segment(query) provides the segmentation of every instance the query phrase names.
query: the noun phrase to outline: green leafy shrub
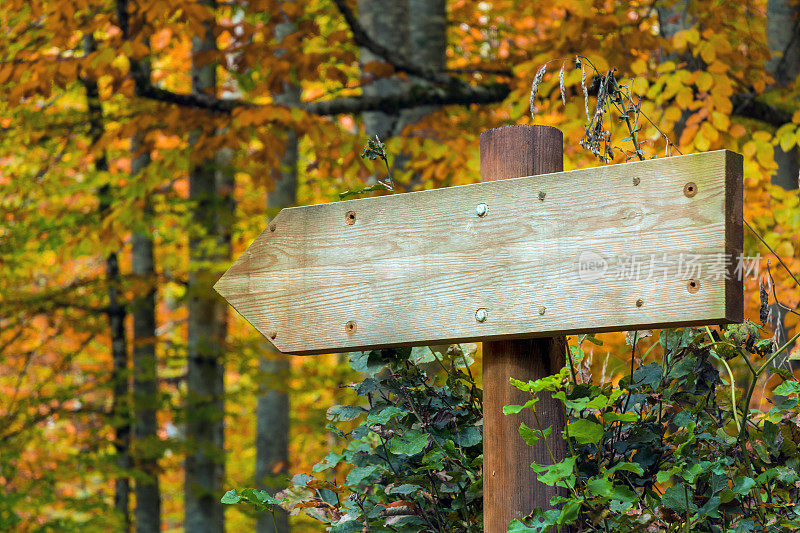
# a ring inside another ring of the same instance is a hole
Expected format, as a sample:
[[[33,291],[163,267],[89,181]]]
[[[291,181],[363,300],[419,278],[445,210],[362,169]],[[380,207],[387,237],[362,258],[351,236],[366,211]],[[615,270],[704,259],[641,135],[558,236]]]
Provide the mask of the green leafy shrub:
[[[758,340],[758,328],[750,322],[727,327],[720,335],[709,328],[663,330],[656,345],[660,344],[664,355],[657,358],[636,352],[637,338],[633,335],[631,359],[641,363],[617,385],[578,381],[581,374],[566,366],[558,375],[531,382],[511,381],[515,387],[532,394],[525,406],[508,406],[507,415],[535,408],[539,391],[549,391],[563,403],[569,422],[564,434],[569,446],[569,456],[555,465],[532,464],[543,483],[564,488],[566,495],[551,500],[559,509],[535,509],[525,524],[514,520],[509,532],[555,531],[558,526],[569,526],[573,532],[603,531],[694,532],[797,531],[800,527],[800,504],[797,499],[800,482],[800,411],[797,398],[800,386],[789,371],[771,366],[777,356],[789,346],[773,347],[770,340]],[[766,414],[748,407],[758,378],[766,372],[778,373],[786,380],[774,390],[773,407]],[[519,431],[530,444],[541,438],[557,438],[545,427],[529,428],[522,423]],[[746,368],[745,387],[738,388],[729,361],[739,359]],[[580,344],[570,347],[570,363],[579,366],[583,353]]]
[[[294,487],[284,493],[283,504],[288,508],[304,510],[308,515],[326,524],[331,532],[392,531],[474,532],[482,530],[482,396],[469,369],[473,361],[475,345],[452,345],[350,353],[350,366],[365,376],[363,381],[349,385],[361,400],[357,405],[341,405],[330,408],[328,430],[347,443],[340,452],[332,452],[309,473],[293,476]]]

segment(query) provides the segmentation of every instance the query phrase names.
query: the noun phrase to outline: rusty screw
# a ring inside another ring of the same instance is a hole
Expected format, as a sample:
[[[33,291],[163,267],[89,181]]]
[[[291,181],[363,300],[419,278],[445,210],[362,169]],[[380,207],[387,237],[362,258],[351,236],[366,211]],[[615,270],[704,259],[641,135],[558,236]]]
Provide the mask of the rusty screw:
[[[633,185],[636,186],[640,184],[640,178],[636,177],[634,177],[633,180]]]
[[[689,198],[694,197],[697,193],[698,188],[695,182],[689,182],[685,184],[684,189],[683,191],[685,196]]]
[[[356,215],[354,211],[349,211],[346,213],[345,220],[347,225],[354,225],[356,220]]]
[[[346,331],[348,335],[352,335],[356,332],[357,328],[356,323],[353,321],[348,321],[345,326]]]
[[[636,306],[638,307],[642,307],[644,303],[645,302],[641,299],[638,299],[636,302]]]
[[[540,201],[544,201],[546,194],[545,192],[541,191],[540,191],[538,195],[538,197]]]
[[[540,307],[538,311],[539,313],[539,315],[544,315],[546,311],[546,309],[543,305],[542,307]]]
[[[273,330],[270,330],[268,334],[269,339],[273,340],[275,339],[277,335],[277,331]]]
[[[271,232],[275,232],[276,230],[276,225],[275,223],[271,223],[270,225],[269,223],[269,228]]]
[[[700,285],[700,284],[699,280],[691,279],[690,279],[687,284],[687,288],[688,292],[693,294],[699,291]]]

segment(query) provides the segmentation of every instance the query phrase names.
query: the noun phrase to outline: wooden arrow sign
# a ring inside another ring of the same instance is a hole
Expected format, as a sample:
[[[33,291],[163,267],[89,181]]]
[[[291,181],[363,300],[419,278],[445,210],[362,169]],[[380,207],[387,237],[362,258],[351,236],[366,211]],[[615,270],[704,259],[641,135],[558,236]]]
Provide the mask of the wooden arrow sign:
[[[386,347],[541,336],[558,334],[742,321],[744,292],[734,270],[742,250],[742,157],[728,150],[432,190],[284,209],[215,285],[216,290],[283,353],[308,354]]]

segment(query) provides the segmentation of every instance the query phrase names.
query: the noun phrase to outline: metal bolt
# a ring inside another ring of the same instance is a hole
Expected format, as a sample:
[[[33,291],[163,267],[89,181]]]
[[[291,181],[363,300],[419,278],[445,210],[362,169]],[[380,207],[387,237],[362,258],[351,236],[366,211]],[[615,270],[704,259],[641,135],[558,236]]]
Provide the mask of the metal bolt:
[[[272,232],[276,231],[276,225],[275,223],[271,223],[269,226],[270,231]]]
[[[683,191],[685,196],[689,198],[694,197],[697,193],[698,188],[696,184],[693,182],[689,182],[685,184],[684,189]]]
[[[538,311],[540,315],[544,315],[546,311],[546,309],[543,305],[542,307],[540,307]]]
[[[268,335],[271,340],[273,340],[276,338],[277,334],[278,333],[274,330],[270,330],[272,331],[269,331]]]
[[[485,203],[481,203],[476,206],[475,211],[477,216],[479,217],[483,217],[487,214],[488,208],[488,207]]]
[[[541,191],[540,191],[538,195],[538,197],[540,201],[544,201],[546,194],[545,192]]]
[[[636,177],[634,178],[633,179],[633,185],[635,186],[639,185],[640,181],[641,181],[640,178]]]
[[[356,332],[357,328],[356,323],[353,321],[348,321],[345,326],[346,332],[348,335],[352,335]]]
[[[645,302],[641,299],[638,299],[636,302],[636,306],[638,307],[642,307],[644,303]]]
[[[486,321],[487,317],[488,317],[488,313],[485,309],[481,308],[476,311],[475,316],[476,320],[481,323]]]
[[[354,225],[356,221],[356,215],[354,211],[349,211],[346,213],[345,220],[347,225]]]

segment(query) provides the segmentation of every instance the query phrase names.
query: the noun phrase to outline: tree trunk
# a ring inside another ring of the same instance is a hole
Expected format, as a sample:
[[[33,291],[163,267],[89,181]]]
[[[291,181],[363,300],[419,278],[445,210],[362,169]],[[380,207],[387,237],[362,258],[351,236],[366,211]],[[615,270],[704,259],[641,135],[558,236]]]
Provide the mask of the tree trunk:
[[[130,467],[130,418],[128,356],[127,342],[124,323],[126,314],[124,306],[119,303],[119,278],[118,255],[115,251],[106,256],[106,276],[108,283],[108,311],[112,359],[112,417],[115,429],[114,446],[117,466],[120,471],[115,481],[114,506],[123,518],[125,531],[129,531],[131,522],[130,511],[130,480],[127,472]],[[99,98],[97,80],[86,77],[83,81],[86,92],[90,134],[93,145],[104,133],[103,111]],[[106,184],[98,189],[100,215],[105,216],[110,206],[110,186]],[[103,172],[108,171],[108,162],[104,152],[97,157],[95,164],[96,171]],[[84,37],[84,49],[87,54],[92,52],[97,48],[92,34]]]
[[[800,5],[790,0],[769,0],[767,10],[767,41],[772,56],[766,65],[766,70],[774,77],[777,86],[785,86],[792,83],[800,73],[800,29],[798,25],[800,14]],[[774,158],[779,167],[772,177],[772,183],[778,185],[787,190],[797,189],[800,185],[799,181],[800,167],[798,163],[798,151],[795,146],[786,153],[777,145],[774,150]]]
[[[144,231],[134,231],[132,239],[132,273],[143,282],[146,289],[133,303],[133,369],[134,447],[135,451],[134,462],[138,475],[135,487],[135,532],[140,533],[156,533],[160,531],[161,502],[158,473],[158,460],[161,455],[156,414],[159,406],[156,346],[156,289],[152,232],[148,229]],[[135,176],[149,164],[149,152],[134,156],[131,173]],[[147,199],[144,213],[146,226],[150,225],[153,216],[152,207]],[[132,142],[132,151],[134,155],[138,148],[135,138]]]
[[[373,40],[390,49],[398,51],[407,56],[408,32],[408,0],[401,0],[389,2],[378,0],[358,0],[358,8],[360,21],[362,26]],[[367,135],[371,137],[378,135],[382,140],[398,134],[399,115],[375,111],[362,113]],[[365,96],[395,95],[404,91],[404,82],[396,77],[373,79],[371,74],[364,72],[361,78],[366,85],[361,89]],[[360,60],[362,65],[374,61],[382,61],[382,59],[363,47],[360,51]]]
[[[221,153],[216,159],[193,164],[190,170],[190,199],[194,205],[194,219],[196,223],[189,240],[190,266],[188,290],[188,370],[187,374],[186,423],[187,454],[185,466],[185,530],[190,533],[220,533],[224,531],[224,513],[220,500],[224,470],[224,348],[227,331],[227,306],[212,290],[218,274],[210,266],[230,258],[230,219],[232,215],[232,183],[225,154]],[[192,91],[197,94],[205,93],[216,94],[215,64],[200,64],[203,53],[216,48],[212,24],[208,22],[203,36],[193,38],[192,55]],[[214,8],[213,0],[205,0],[204,4]],[[192,136],[195,143],[199,134],[195,132]]]
[[[446,63],[447,30],[446,4],[445,0],[408,0],[408,6],[409,58],[416,66],[428,69],[443,71]],[[401,124],[396,133],[402,132],[402,128],[416,122],[426,115],[437,109],[437,106],[425,106],[406,110],[402,114]],[[426,83],[420,79],[415,79],[414,83]]]
[[[274,495],[285,487],[289,464],[290,404],[286,386],[290,369],[288,358],[275,350],[271,344],[263,342],[265,355],[261,360],[262,383],[256,409],[256,484]],[[287,130],[283,154],[280,161],[280,167],[274,174],[274,189],[267,195],[267,206],[270,211],[296,204],[298,149],[298,139],[295,130]],[[289,533],[288,514],[281,510],[276,513],[274,522],[271,515],[263,513],[258,517],[256,533]],[[300,102],[301,91],[298,87],[287,82],[284,86],[284,92],[273,96],[277,102],[290,104]],[[276,26],[276,39],[280,41],[295,29],[292,23],[284,22]]]

